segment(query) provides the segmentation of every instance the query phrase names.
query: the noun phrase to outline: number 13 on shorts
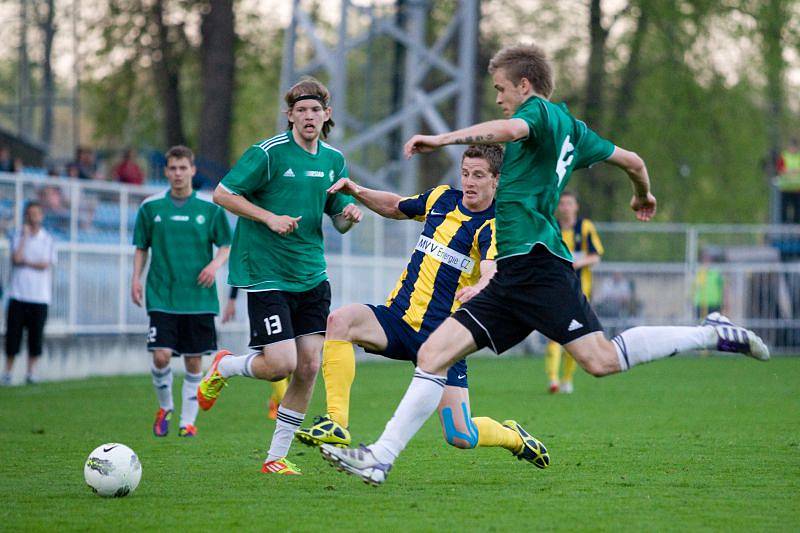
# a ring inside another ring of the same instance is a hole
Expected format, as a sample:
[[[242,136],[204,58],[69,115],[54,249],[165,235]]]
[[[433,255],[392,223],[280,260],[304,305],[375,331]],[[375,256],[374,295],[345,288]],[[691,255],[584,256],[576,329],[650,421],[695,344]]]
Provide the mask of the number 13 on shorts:
[[[266,318],[264,318],[264,322],[268,336],[270,336],[281,333],[283,330],[281,323],[280,316],[276,314],[277,315],[272,315]]]

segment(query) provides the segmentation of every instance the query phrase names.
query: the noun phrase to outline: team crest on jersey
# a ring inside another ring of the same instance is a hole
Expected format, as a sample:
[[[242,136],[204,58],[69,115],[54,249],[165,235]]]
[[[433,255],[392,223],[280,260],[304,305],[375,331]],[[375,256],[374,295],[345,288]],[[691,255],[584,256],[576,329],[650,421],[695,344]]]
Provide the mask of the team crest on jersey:
[[[332,182],[334,181],[334,171],[331,169],[329,172],[329,181]]]
[[[197,215],[196,218],[196,222],[201,225],[204,224],[205,220],[206,220],[204,216],[202,215]]]

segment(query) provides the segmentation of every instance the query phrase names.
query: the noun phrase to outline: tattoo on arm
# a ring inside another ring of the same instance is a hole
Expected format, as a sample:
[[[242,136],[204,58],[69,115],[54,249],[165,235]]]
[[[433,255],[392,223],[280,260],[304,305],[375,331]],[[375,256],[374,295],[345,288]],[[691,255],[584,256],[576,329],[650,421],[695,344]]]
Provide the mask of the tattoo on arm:
[[[455,144],[478,144],[486,142],[489,143],[495,138],[495,135],[491,133],[485,135],[471,136],[457,138],[452,142]]]

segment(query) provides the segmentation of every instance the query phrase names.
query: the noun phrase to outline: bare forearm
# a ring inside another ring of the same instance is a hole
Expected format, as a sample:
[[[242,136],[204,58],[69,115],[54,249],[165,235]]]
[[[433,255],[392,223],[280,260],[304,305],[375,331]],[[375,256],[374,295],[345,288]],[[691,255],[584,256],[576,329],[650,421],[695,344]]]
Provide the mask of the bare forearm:
[[[148,251],[143,249],[137,248],[134,255],[133,269],[132,278],[135,280],[139,280],[143,271],[145,265],[147,261],[148,255]]]
[[[359,190],[353,196],[366,207],[372,211],[386,218],[397,219],[405,219],[409,218],[399,210],[399,203],[402,199],[402,197],[394,193],[383,191],[374,190],[359,186]]]
[[[219,187],[215,191],[213,197],[214,202],[237,216],[246,218],[263,223],[274,214],[254,204],[242,196],[231,193]]]
[[[229,257],[230,251],[230,246],[223,246],[218,248],[218,250],[212,262],[215,268],[219,268],[223,266],[227,261]]]
[[[26,242],[26,238],[22,237],[12,256],[12,261],[15,266],[25,266],[24,253],[24,249]]]
[[[509,142],[525,137],[527,134],[526,128],[523,121],[518,119],[511,120],[495,120],[481,123],[466,128],[439,135],[443,145],[460,144],[491,144]]]

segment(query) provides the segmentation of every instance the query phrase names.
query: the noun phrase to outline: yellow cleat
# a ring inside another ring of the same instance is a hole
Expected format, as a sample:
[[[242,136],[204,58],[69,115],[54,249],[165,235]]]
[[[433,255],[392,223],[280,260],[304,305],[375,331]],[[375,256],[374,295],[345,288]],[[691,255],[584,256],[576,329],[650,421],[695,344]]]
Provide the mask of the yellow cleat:
[[[223,387],[227,385],[227,380],[221,376],[218,370],[219,362],[225,357],[232,354],[226,350],[221,350],[216,354],[211,366],[198,387],[197,392],[197,398],[200,408],[206,411],[213,407]]]
[[[502,425],[514,431],[521,437],[523,444],[521,449],[513,454],[520,460],[525,460],[531,463],[538,468],[542,469],[547,468],[550,464],[550,456],[544,444],[530,434],[519,424],[513,420],[505,420]]]
[[[346,448],[351,442],[351,437],[348,429],[335,422],[327,415],[315,417],[313,425],[309,428],[301,428],[295,431],[295,439],[304,444],[317,447],[323,444],[329,444],[337,447]]]
[[[268,461],[263,463],[261,471],[263,473],[269,474],[290,475],[301,475],[300,469],[295,465],[284,457],[273,461]]]

